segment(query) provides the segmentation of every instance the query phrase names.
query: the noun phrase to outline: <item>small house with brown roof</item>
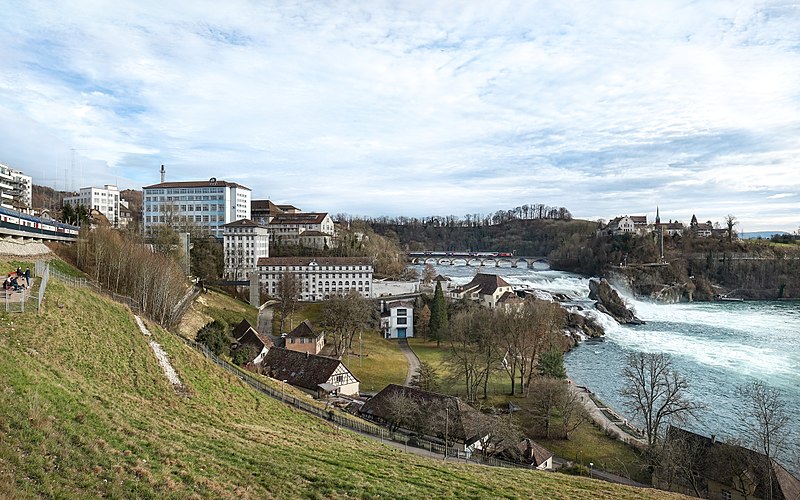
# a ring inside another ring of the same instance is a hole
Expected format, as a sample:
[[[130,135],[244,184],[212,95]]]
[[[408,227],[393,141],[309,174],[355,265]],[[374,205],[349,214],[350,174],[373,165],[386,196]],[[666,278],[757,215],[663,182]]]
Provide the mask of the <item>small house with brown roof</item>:
[[[324,397],[328,395],[345,395],[352,396],[358,394],[360,382],[344,365],[340,360],[281,348],[273,347],[267,353],[262,362],[264,373],[277,380],[284,380],[291,385],[317,397]]]
[[[448,445],[455,444],[459,450],[469,456],[476,450],[482,449],[490,434],[486,417],[457,397],[431,392],[416,388],[390,384],[366,402],[359,411],[360,416],[366,419],[382,425],[416,431],[423,435],[440,439],[447,439]],[[418,410],[418,417],[408,421],[401,419],[400,414],[415,414],[414,409]],[[416,408],[405,408],[398,412],[397,404],[412,405]],[[420,427],[422,420],[424,425]]]
[[[300,352],[307,352],[311,354],[318,354],[324,346],[324,332],[318,332],[311,324],[308,320],[304,320],[295,328],[284,336],[285,349]]]
[[[479,273],[474,276],[471,282],[463,286],[455,288],[450,293],[452,299],[465,299],[474,300],[489,308],[493,308],[497,307],[499,299],[508,292],[513,293],[513,288],[500,276],[495,274]]]
[[[234,350],[244,346],[251,346],[256,356],[248,362],[253,365],[259,365],[267,353],[273,346],[273,343],[269,337],[261,334],[254,329],[245,318],[234,329],[231,335],[236,339],[232,348]]]

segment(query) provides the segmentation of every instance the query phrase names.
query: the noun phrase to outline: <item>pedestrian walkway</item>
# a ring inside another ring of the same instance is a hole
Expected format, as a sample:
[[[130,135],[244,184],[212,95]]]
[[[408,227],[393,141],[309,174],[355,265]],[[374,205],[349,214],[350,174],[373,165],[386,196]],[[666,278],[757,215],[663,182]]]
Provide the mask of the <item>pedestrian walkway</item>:
[[[606,415],[590,396],[588,388],[575,385],[571,380],[569,385],[571,392],[575,393],[583,404],[587,412],[595,423],[608,433],[615,436],[619,440],[631,445],[638,447],[642,447],[646,446],[646,442],[642,439],[636,437],[624,430],[606,416]]]
[[[407,359],[408,367],[407,376],[404,383],[405,386],[409,386],[413,378],[418,372],[420,365],[419,359],[409,345],[406,339],[399,339],[398,344],[401,351]]]

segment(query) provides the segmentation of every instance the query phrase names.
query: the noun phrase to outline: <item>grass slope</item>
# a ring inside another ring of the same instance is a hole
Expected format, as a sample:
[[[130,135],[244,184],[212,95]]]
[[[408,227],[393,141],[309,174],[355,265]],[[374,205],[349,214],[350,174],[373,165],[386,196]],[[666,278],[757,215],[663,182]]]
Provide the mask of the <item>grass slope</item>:
[[[90,291],[69,289],[54,279],[48,288],[43,316],[31,314],[0,315],[0,498],[56,497],[169,498],[200,497],[212,498],[445,497],[640,498],[645,494],[655,498],[670,498],[669,494],[631,489],[596,481],[553,474],[452,464],[417,457],[345,431],[341,431],[255,392],[212,364],[172,335],[150,324],[155,339],[161,343],[191,395],[179,397],[167,381],[128,310]]]

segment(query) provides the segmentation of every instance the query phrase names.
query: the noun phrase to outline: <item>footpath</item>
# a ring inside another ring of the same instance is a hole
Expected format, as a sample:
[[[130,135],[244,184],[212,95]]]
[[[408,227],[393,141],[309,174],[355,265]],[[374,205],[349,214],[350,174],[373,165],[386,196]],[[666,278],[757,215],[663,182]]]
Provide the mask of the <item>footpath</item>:
[[[616,415],[614,411],[609,408],[600,407],[591,396],[591,391],[587,388],[582,386],[578,386],[572,381],[570,381],[569,387],[572,392],[578,396],[592,420],[606,432],[621,441],[633,446],[640,448],[645,447],[647,444],[644,440],[631,434],[618,424],[626,425],[622,418],[612,421],[608,416],[606,412]]]
[[[402,339],[397,342],[401,351],[407,359],[408,367],[407,377],[404,382],[404,386],[410,386],[412,379],[417,373],[420,367],[420,363],[419,359],[408,343],[406,339]]]

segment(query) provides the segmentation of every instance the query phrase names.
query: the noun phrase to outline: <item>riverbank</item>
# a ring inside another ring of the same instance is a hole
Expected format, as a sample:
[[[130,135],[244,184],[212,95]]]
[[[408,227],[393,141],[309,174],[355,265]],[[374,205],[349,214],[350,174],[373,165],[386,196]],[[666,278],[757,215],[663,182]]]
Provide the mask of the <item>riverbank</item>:
[[[629,420],[620,415],[616,410],[607,406],[587,387],[578,385],[570,378],[569,383],[570,391],[578,397],[592,421],[608,435],[636,448],[641,449],[647,446],[644,434],[630,424]]]

